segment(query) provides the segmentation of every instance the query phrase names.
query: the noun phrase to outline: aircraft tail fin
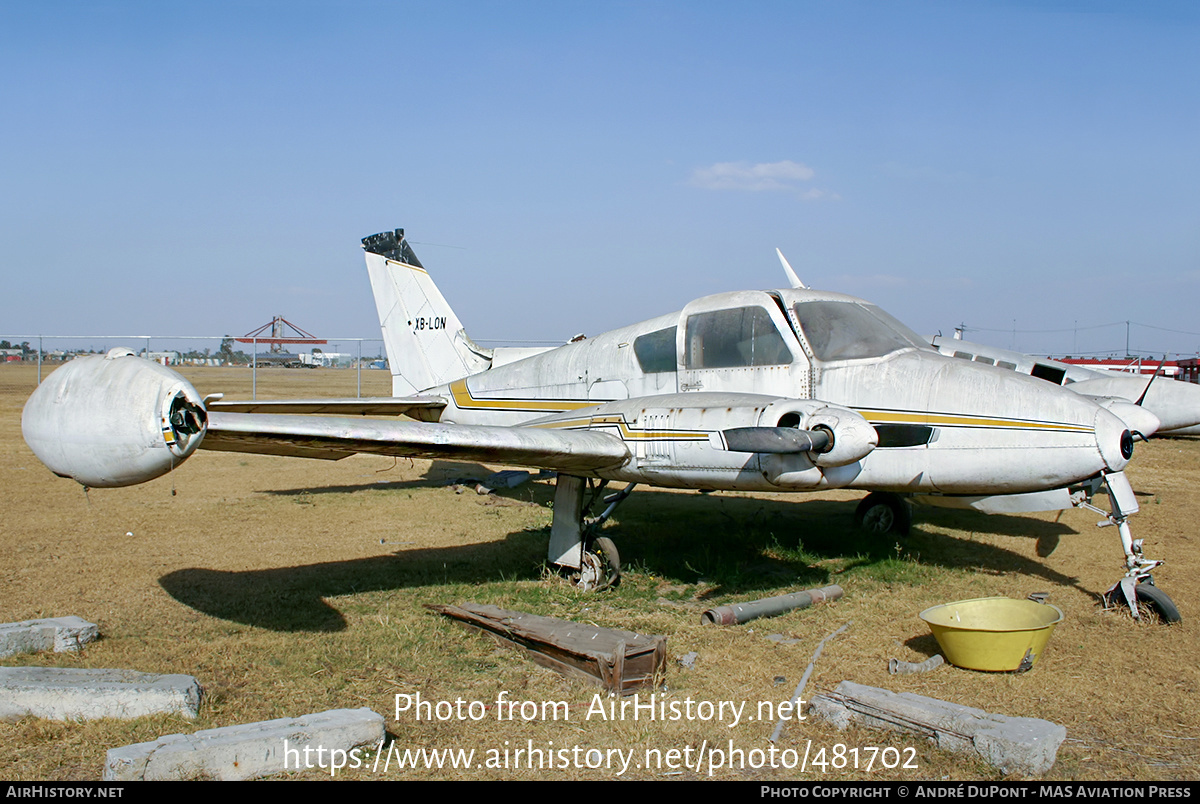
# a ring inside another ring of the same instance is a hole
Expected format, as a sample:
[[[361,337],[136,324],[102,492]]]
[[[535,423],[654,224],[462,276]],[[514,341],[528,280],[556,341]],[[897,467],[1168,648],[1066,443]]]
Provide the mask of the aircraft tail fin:
[[[460,321],[420,262],[404,237],[403,228],[362,238],[367,267],[393,379],[393,396],[408,396],[489,368],[491,364],[491,350],[480,348],[469,339]]]

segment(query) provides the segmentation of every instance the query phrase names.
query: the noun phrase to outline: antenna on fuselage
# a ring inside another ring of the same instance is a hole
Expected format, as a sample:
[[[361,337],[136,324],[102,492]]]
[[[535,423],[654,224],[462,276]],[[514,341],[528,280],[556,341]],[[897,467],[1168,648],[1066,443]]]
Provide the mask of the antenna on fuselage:
[[[779,248],[776,248],[777,255],[784,269],[793,288],[807,289],[807,286],[801,281],[784,256]]]

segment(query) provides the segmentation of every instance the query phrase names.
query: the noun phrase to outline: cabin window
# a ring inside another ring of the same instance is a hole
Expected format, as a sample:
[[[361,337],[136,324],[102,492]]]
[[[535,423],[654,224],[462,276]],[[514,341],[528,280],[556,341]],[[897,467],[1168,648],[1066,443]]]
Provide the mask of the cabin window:
[[[998,361],[996,365],[1001,368],[1016,371],[1017,367],[1015,363],[1004,361]]]
[[[686,329],[685,365],[690,369],[785,365],[792,362],[792,354],[766,310],[760,307],[746,307],[697,314],[688,318]]]
[[[676,337],[677,327],[672,327],[637,337],[634,342],[634,352],[643,373],[657,373],[672,372],[676,370]]]
[[[974,361],[989,365],[993,365],[996,363],[993,359],[980,355],[974,357]]]
[[[955,351],[952,356],[954,358],[968,360],[973,360],[973,354],[966,352],[959,351]]]

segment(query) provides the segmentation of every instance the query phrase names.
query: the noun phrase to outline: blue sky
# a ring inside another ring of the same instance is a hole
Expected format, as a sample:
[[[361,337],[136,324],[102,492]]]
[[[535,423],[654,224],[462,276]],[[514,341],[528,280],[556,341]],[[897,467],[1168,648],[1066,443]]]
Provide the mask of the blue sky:
[[[401,226],[474,338],[561,339],[649,318],[707,293],[784,283],[773,248],[780,247],[807,283],[869,298],[924,333],[968,324],[970,338],[1029,351],[1124,351],[1127,319],[1134,350],[1196,354],[1200,342],[1194,299],[1200,279],[1200,12],[1190,3],[1020,2],[429,2],[0,3],[0,141],[5,157],[0,166],[0,337],[38,333],[243,334],[278,314],[324,337],[374,337],[378,331],[358,239]]]

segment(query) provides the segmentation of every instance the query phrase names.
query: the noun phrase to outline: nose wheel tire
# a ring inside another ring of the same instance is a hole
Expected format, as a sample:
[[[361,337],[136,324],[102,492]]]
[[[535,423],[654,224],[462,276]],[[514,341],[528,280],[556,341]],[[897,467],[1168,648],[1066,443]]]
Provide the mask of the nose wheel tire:
[[[1153,622],[1156,618],[1159,623],[1169,625],[1182,622],[1181,614],[1171,598],[1163,591],[1152,583],[1148,582],[1141,582],[1134,587],[1138,612],[1142,620]],[[1118,586],[1109,595],[1109,605],[1128,609]]]
[[[861,501],[855,510],[855,522],[858,529],[866,534],[880,536],[888,535],[907,536],[910,530],[912,520],[911,509],[907,501],[895,494],[887,492],[872,492]]]

